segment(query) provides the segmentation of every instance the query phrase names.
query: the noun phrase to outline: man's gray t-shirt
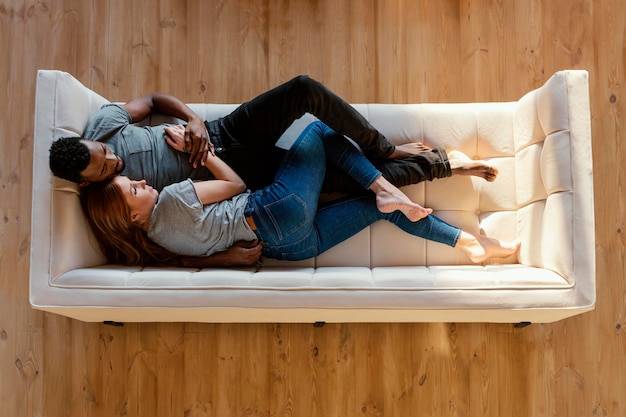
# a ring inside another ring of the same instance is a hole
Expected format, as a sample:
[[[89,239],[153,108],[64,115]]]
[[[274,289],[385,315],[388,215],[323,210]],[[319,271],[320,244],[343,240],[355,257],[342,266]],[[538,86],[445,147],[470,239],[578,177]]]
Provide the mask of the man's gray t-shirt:
[[[246,221],[244,212],[249,196],[248,192],[236,195],[231,199],[208,205],[204,205],[200,202],[191,179],[165,187],[160,193],[157,202],[150,217],[147,232],[148,237],[169,251],[182,255],[193,256],[208,256],[225,250],[238,240],[250,241],[258,238]]]
[[[85,139],[104,142],[116,154],[124,160],[124,167],[121,174],[135,180],[145,179],[148,184],[161,191],[166,185],[182,181],[188,178],[199,180],[212,178],[210,171],[205,166],[194,169],[188,161],[190,155],[175,150],[168,145],[164,136],[164,125],[154,126],[137,126],[133,124],[130,115],[123,106],[116,104],[107,104],[93,115],[83,135]]]

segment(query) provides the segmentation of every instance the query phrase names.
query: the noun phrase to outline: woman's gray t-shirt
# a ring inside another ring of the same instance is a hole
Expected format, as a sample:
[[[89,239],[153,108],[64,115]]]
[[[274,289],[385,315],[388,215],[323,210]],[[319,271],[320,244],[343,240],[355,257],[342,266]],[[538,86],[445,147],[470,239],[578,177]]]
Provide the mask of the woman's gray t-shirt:
[[[236,242],[241,240],[250,241],[258,238],[246,221],[244,212],[249,196],[248,192],[239,194],[228,200],[207,205],[201,203],[195,191],[192,180],[188,180],[165,187],[160,193],[150,218],[147,233],[148,237],[169,251],[182,255],[193,256],[207,256],[226,250]]]

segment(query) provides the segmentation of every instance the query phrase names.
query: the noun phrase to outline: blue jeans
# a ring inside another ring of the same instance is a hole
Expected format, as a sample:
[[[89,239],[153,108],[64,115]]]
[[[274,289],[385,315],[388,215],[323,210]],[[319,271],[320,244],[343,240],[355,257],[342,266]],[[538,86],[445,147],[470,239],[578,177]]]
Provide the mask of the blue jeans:
[[[287,153],[273,184],[250,195],[245,214],[252,216],[257,227],[256,233],[264,245],[263,254],[268,257],[284,260],[299,260],[314,257],[354,235],[378,220],[388,220],[412,235],[446,244],[454,247],[460,234],[460,230],[431,215],[417,222],[411,222],[401,212],[383,213],[377,209],[374,193],[368,191],[336,201],[318,210],[319,195],[325,174],[326,160],[346,172],[366,189],[380,176],[380,172],[348,141],[321,122],[314,122],[306,128]]]

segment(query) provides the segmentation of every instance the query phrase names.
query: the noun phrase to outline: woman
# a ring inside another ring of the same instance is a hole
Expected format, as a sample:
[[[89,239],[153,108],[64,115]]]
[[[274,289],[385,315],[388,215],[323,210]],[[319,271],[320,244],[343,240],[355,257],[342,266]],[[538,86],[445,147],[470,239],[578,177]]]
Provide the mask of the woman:
[[[141,265],[167,261],[176,255],[205,256],[223,250],[239,240],[262,240],[264,256],[286,260],[299,260],[315,256],[352,236],[378,220],[388,220],[410,234],[463,249],[473,262],[481,262],[491,257],[505,257],[515,253],[520,242],[503,243],[491,238],[469,234],[429,214],[433,211],[415,203],[385,179],[375,167],[350,143],[321,122],[315,122],[307,127],[286,154],[274,182],[269,186],[253,193],[245,192],[246,186],[237,174],[217,156],[210,156],[206,164],[217,180],[196,182],[189,180],[166,187],[159,193],[143,181],[135,181],[119,176],[106,183],[92,185],[83,190],[83,205],[93,230],[110,262]],[[373,191],[341,199],[318,209],[318,200],[325,172],[326,160],[347,173],[366,189]],[[173,137],[184,134],[184,127],[172,127],[167,134]]]

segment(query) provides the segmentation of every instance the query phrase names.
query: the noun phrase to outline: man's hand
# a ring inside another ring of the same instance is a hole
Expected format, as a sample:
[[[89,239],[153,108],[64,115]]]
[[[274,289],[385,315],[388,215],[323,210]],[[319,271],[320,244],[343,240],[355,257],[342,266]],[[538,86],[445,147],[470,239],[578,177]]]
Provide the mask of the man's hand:
[[[204,166],[209,153],[213,154],[212,144],[209,142],[206,128],[202,119],[198,118],[194,118],[189,121],[185,128],[184,137],[186,146],[185,148],[190,154],[189,162],[196,168],[200,165]]]
[[[241,241],[234,243],[231,247],[224,251],[208,256],[181,256],[165,265],[174,266],[179,266],[191,268],[229,267],[246,266],[255,266],[260,260],[263,244],[257,240],[252,241]]]
[[[179,151],[191,154],[189,162],[193,164],[196,168],[198,163],[204,166],[209,153],[213,154],[213,146],[208,140],[203,122],[201,125],[201,136],[194,134],[195,128],[191,123],[186,126],[181,125],[169,126],[165,126],[165,138],[169,146]],[[193,152],[197,147],[196,156],[197,162],[194,162],[194,156]]]
[[[243,265],[250,266],[255,265],[261,259],[263,244],[257,240],[252,241],[243,241],[235,242],[232,247],[221,253],[228,258],[229,266]]]

